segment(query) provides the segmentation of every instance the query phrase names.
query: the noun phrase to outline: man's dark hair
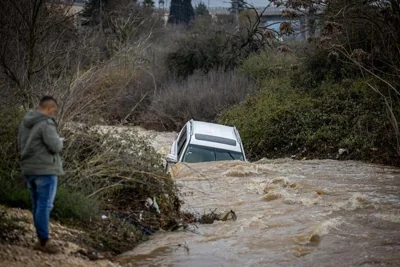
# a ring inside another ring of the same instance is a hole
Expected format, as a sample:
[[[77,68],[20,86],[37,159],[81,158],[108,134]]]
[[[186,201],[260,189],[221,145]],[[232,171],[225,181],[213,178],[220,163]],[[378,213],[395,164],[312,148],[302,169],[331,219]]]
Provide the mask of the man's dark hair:
[[[56,99],[51,96],[46,96],[48,95],[44,96],[40,99],[39,106],[43,108],[44,107],[50,102],[54,102],[58,107],[58,104],[56,100]]]

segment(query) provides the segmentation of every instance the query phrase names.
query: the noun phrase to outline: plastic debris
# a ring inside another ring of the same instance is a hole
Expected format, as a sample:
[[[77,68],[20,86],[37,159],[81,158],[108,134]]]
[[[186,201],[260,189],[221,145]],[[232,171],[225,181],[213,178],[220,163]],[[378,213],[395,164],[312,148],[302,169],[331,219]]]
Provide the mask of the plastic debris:
[[[161,213],[157,202],[156,203],[156,199],[157,198],[153,197],[153,205],[157,212],[160,213]]]
[[[145,204],[146,208],[149,208],[153,206],[153,201],[149,196],[146,200]]]
[[[146,200],[145,205],[146,208],[149,208],[154,207],[157,212],[160,213],[161,213],[159,207],[158,202],[157,204],[156,199],[154,196],[152,200],[149,196]]]
[[[139,222],[143,220],[143,211],[141,211],[139,215]]]

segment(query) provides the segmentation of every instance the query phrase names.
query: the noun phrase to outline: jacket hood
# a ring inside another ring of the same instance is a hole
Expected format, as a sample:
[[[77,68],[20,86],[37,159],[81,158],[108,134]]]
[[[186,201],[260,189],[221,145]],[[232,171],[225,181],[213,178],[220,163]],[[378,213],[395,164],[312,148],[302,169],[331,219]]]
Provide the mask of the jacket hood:
[[[31,128],[36,124],[41,121],[49,119],[53,119],[52,120],[54,119],[40,112],[31,110],[25,115],[23,123],[24,123],[25,127],[30,128]]]

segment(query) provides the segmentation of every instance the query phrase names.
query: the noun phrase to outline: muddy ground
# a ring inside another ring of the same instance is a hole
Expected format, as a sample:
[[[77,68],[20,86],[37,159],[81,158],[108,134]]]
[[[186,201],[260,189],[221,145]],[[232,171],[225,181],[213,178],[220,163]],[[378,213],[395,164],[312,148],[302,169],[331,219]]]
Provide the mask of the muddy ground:
[[[85,232],[67,227],[55,222],[51,222],[51,235],[54,241],[61,249],[61,253],[56,255],[49,255],[32,249],[37,240],[30,211],[14,208],[7,209],[0,206],[0,266],[15,267],[22,266],[26,267],[35,266],[55,266],[59,267],[66,266],[103,266],[112,267],[121,265],[113,261],[113,256],[108,252],[100,252],[87,245],[85,241],[87,237]]]

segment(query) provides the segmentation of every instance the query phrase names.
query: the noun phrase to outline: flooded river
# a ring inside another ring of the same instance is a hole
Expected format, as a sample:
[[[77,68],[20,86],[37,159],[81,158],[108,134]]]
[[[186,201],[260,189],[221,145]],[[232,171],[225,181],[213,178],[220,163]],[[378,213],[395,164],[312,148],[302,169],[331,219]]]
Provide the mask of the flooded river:
[[[119,257],[120,263],[129,263],[133,266],[400,266],[400,169],[351,161],[315,160],[300,161],[287,159],[252,162],[221,162],[177,165],[175,169],[175,179],[181,190],[185,210],[201,215],[205,213],[234,211],[237,216],[237,220],[217,221],[212,224],[200,224],[189,229],[170,233],[158,233],[135,249]],[[168,134],[166,139],[158,136],[156,147],[161,152],[160,147],[168,145],[174,135]]]

